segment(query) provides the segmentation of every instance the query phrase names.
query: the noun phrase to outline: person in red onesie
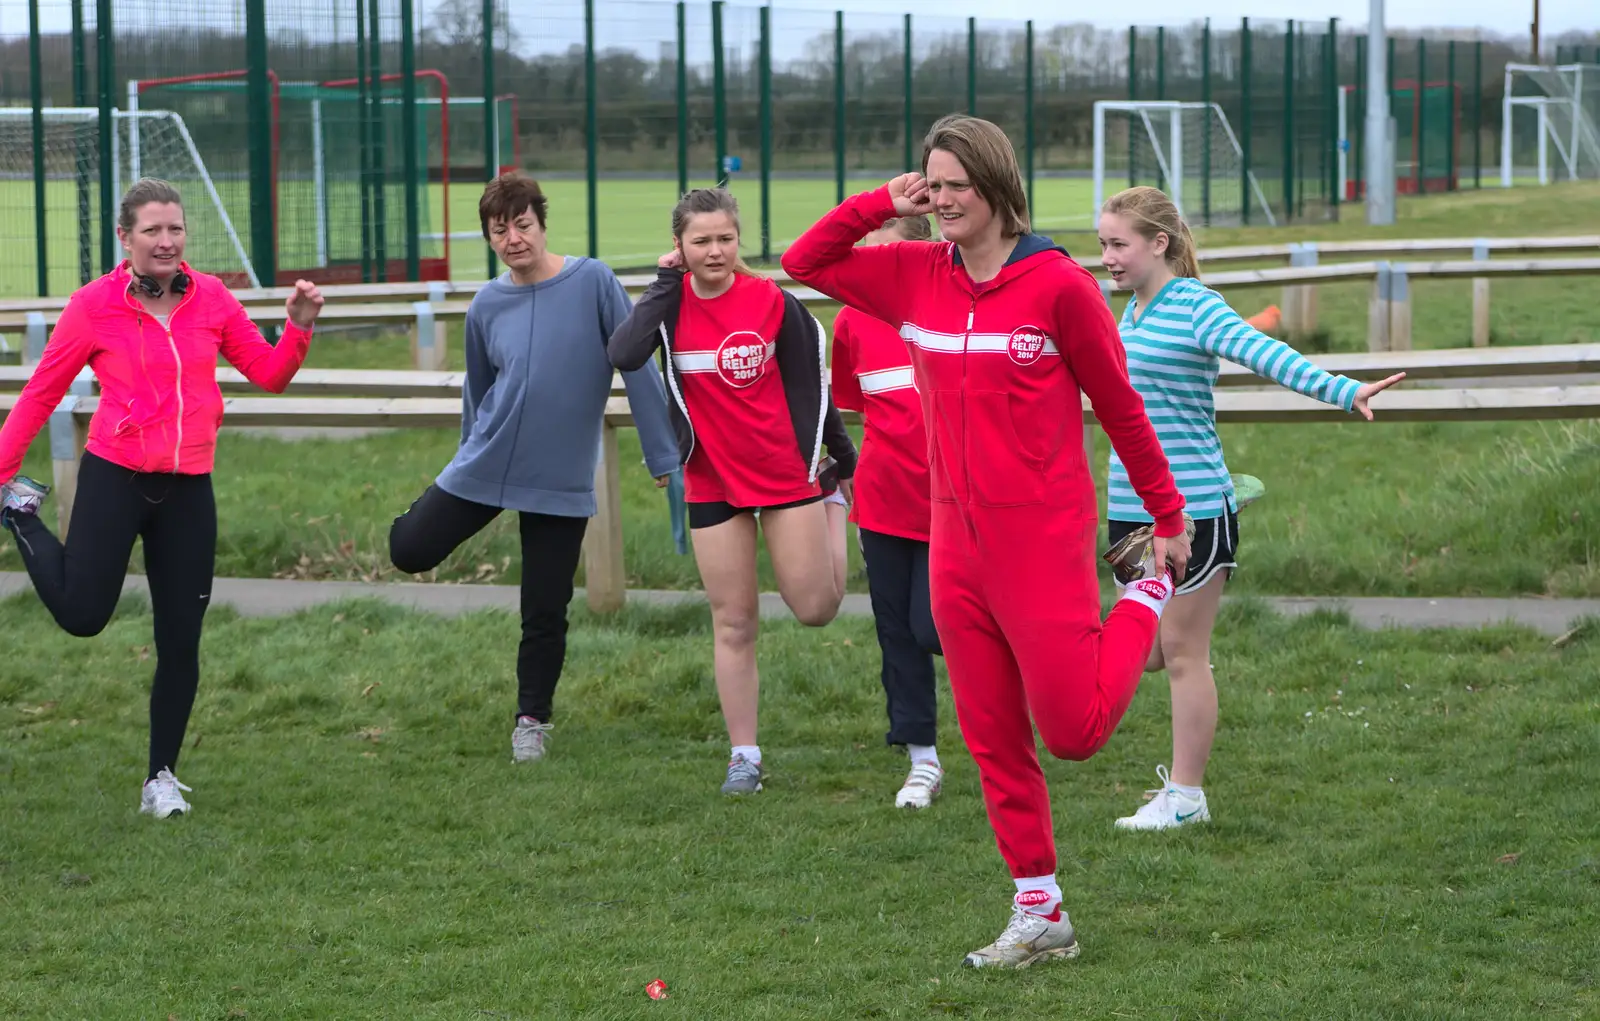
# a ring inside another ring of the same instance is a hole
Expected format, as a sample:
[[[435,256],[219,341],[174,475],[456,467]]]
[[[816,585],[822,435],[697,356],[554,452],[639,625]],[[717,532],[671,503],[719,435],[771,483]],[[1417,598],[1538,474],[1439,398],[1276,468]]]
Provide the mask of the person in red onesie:
[[[927,808],[940,793],[944,774],[936,749],[937,705],[933,656],[941,652],[931,610],[928,563],[930,505],[926,433],[910,355],[896,328],[848,305],[839,311],[833,327],[832,380],[836,406],[863,414],[864,434],[851,508],[868,574],[869,591],[881,657],[881,677],[890,725],[886,742],[907,747],[912,766],[895,798],[896,807]],[[931,240],[931,228],[926,215],[893,219],[863,240],[866,245]]]
[[[764,775],[757,731],[758,679],[755,650],[758,626],[757,513],[781,596],[802,624],[822,627],[836,616],[845,592],[847,565],[847,503],[856,450],[830,397],[823,328],[796,298],[767,277],[752,274],[739,259],[738,204],[725,189],[697,189],[686,194],[673,211],[674,250],[659,261],[659,275],[607,343],[611,363],[624,371],[639,369],[659,346],[684,473],[686,509],[695,555],[713,617],[715,680],[733,748],[722,793],[736,795],[760,792]]]
[[[991,826],[1016,884],[1012,918],[996,941],[965,956],[973,967],[1024,967],[1043,959],[1077,957],[1079,946],[1061,899],[1047,785],[1036,752],[1034,724],[1052,756],[1086,760],[1107,742],[1134,695],[1173,585],[1187,565],[1190,533],[1183,502],[1142,402],[1129,380],[1120,336],[1094,277],[1049,239],[1032,234],[1015,153],[1000,127],[980,119],[956,114],[936,122],[923,142],[922,173],[909,173],[846,201],[798,238],[781,260],[791,277],[898,328],[910,347],[927,426],[931,492],[930,576],[932,609],[949,671],[960,727],[978,767]],[[1147,575],[1129,585],[1102,622],[1095,559],[1099,506],[1083,446],[1083,395],[1087,395],[1155,524]],[[891,218],[935,213],[945,242],[855,246]]]

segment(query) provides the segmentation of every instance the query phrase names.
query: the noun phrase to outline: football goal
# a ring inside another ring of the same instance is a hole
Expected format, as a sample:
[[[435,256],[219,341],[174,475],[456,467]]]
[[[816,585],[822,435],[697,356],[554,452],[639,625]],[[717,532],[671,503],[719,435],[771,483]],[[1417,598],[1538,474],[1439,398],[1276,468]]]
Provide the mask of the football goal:
[[[187,233],[185,260],[198,270],[220,276],[234,286],[259,285],[240,232],[230,214],[183,118],[172,111],[126,111],[113,109],[110,159],[113,195],[117,197],[140,176],[158,177],[175,184],[183,195]],[[46,182],[47,236],[55,249],[71,245],[77,267],[97,267],[100,242],[99,185],[103,156],[99,142],[99,110],[87,108],[44,108],[43,163]],[[31,180],[35,170],[35,149],[30,108],[0,108],[0,179]],[[114,215],[103,220],[114,225]]]
[[[1517,180],[1536,179],[1541,186],[1555,180],[1600,179],[1600,64],[1577,63],[1561,65],[1507,64],[1505,71],[1501,149],[1501,185],[1508,188]]]
[[[1254,174],[1245,167],[1241,145],[1220,104],[1173,101],[1100,101],[1093,105],[1093,220],[1097,225],[1100,209],[1108,195],[1129,186],[1150,185],[1165,191],[1185,218],[1195,224],[1234,224],[1259,216],[1260,222],[1276,226],[1276,218]]]

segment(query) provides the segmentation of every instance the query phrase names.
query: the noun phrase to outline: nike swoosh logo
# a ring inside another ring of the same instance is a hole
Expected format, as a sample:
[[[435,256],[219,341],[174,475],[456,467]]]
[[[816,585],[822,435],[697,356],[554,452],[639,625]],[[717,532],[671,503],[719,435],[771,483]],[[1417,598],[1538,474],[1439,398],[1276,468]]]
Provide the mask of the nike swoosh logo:
[[[1176,821],[1181,823],[1197,815],[1200,810],[1198,809],[1186,814],[1179,812],[1175,812]]]

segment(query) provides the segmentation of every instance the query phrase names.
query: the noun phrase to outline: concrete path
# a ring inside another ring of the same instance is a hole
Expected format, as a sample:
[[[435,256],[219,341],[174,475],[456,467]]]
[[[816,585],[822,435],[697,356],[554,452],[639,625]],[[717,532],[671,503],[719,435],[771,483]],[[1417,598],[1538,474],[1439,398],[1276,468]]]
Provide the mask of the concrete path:
[[[1600,599],[1574,600],[1467,598],[1360,598],[1264,597],[1260,600],[1278,613],[1299,615],[1323,609],[1347,611],[1356,624],[1370,628],[1395,627],[1418,628],[1452,627],[1473,628],[1510,622],[1556,637],[1569,631],[1581,617],[1600,617]],[[375,598],[420,611],[449,615],[492,609],[515,611],[519,602],[517,586],[395,582],[375,583],[218,578],[213,589],[213,605],[228,605],[244,616],[278,616],[342,599]],[[628,598],[635,602],[667,606],[704,602],[702,592],[632,590]],[[0,599],[32,590],[25,574],[0,571]],[[775,592],[761,595],[762,616],[779,619],[789,613]],[[847,595],[841,613],[870,616],[870,603],[864,594]],[[123,591],[147,593],[146,579],[130,575]],[[575,599],[584,599],[581,588]]]

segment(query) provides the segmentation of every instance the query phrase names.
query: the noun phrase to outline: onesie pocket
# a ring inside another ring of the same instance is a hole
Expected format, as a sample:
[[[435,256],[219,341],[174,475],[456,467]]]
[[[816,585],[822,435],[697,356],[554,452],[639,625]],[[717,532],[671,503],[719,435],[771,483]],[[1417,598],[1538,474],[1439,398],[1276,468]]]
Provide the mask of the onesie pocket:
[[[964,394],[967,406],[966,463],[974,501],[981,505],[995,507],[1029,505],[1043,502],[1045,458],[1034,452],[1034,444],[1025,444],[1014,423],[1010,396],[1004,392],[970,391]]]

